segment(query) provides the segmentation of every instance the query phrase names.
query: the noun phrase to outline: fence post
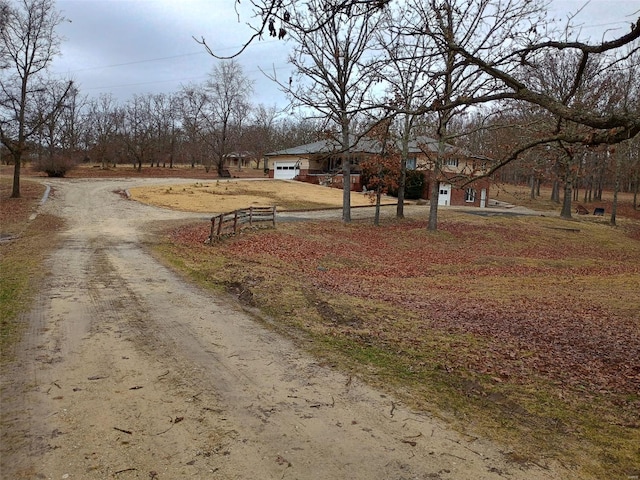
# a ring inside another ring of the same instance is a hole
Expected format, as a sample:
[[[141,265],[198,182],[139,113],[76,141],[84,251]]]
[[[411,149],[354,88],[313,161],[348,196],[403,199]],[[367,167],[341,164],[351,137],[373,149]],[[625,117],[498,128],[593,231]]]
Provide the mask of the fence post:
[[[272,210],[273,220],[273,226],[275,229],[276,225],[276,205],[274,205]]]
[[[214,244],[213,243],[214,232],[215,226],[215,221],[216,217],[215,216],[211,218],[211,222],[210,241],[210,245]]]
[[[233,228],[234,234],[237,234],[238,216],[238,211],[237,209],[234,213],[234,223]]]
[[[223,214],[222,214],[218,216],[219,221],[218,224],[217,235],[219,236],[221,235],[221,231],[223,220]]]
[[[249,209],[249,225],[251,228],[252,224],[253,208],[253,207],[254,206],[250,206]]]

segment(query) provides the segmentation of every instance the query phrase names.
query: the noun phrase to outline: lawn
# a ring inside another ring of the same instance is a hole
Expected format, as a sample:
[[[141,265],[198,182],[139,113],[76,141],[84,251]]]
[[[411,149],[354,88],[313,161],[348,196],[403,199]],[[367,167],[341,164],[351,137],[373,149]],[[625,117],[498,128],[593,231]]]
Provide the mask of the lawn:
[[[279,211],[288,210],[306,210],[336,208],[341,208],[343,191],[339,189],[299,182],[276,180],[255,180],[251,181],[217,180],[208,182],[196,182],[188,184],[172,184],[157,186],[134,187],[129,190],[132,199],[149,204],[182,211],[213,213],[225,213],[252,206],[277,206]],[[368,206],[372,204],[370,197],[361,193],[351,192],[351,206]],[[396,200],[385,198],[385,203]]]
[[[60,227],[60,220],[49,215],[40,215],[30,220],[46,188],[38,183],[22,180],[21,185],[21,198],[11,198],[11,179],[2,176],[0,180],[0,361],[5,361],[12,356],[13,346],[17,340],[22,326],[19,320],[19,315],[28,308],[37,290],[37,286],[47,273],[42,266],[45,256],[56,247],[56,238],[54,234]]]
[[[570,221],[546,217],[481,217],[443,209],[438,233],[427,233],[424,219],[389,220],[378,229],[367,223],[318,222],[281,224],[275,229],[247,233],[207,246],[208,224],[173,229],[157,248],[168,260],[210,288],[237,294],[242,303],[262,311],[271,327],[299,339],[318,356],[398,395],[403,401],[443,417],[471,435],[483,435],[504,443],[515,461],[544,463],[550,458],[576,470],[576,478],[634,478],[640,471],[640,223],[626,219],[618,228],[592,218]]]

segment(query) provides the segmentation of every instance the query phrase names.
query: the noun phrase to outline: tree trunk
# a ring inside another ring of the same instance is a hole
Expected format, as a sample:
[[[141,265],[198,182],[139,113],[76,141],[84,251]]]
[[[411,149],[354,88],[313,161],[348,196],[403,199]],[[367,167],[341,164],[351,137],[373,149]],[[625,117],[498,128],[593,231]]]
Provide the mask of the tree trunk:
[[[397,203],[396,216],[399,220],[404,218],[404,202],[405,196],[406,174],[406,168],[407,160],[403,153],[401,161],[401,168],[397,194]]]
[[[379,185],[377,186],[376,195],[376,202],[374,220],[374,224],[375,226],[379,226],[380,222],[380,215],[381,193],[381,186]]]
[[[618,201],[618,193],[620,189],[620,179],[621,175],[622,165],[621,155],[618,153],[616,153],[616,163],[615,178],[613,199],[611,216],[610,219],[610,224],[615,227],[616,221]]]
[[[20,198],[20,185],[21,155],[17,152],[13,155],[14,161],[14,170],[12,191],[11,198]]]
[[[531,174],[530,179],[530,199],[533,200],[535,199],[535,191],[536,181],[535,174]]]
[[[633,206],[634,210],[638,210],[638,195],[640,188],[640,169],[638,169],[637,171],[636,169],[635,180],[634,191],[633,202]]]
[[[572,218],[572,179],[567,179],[564,187],[564,191],[563,204],[560,216],[563,218]]]
[[[351,191],[350,165],[351,161],[350,154],[350,140],[348,119],[343,118],[342,131],[342,137],[341,141],[343,152],[342,172],[343,174],[343,202],[342,221],[345,223],[351,223],[350,201]]]
[[[400,219],[404,218],[404,206],[406,183],[407,157],[408,157],[409,141],[411,122],[408,116],[405,116],[404,121],[404,126],[402,134],[401,157],[401,163],[400,176],[398,190],[396,217]]]
[[[430,201],[430,209],[428,225],[427,230],[433,232],[437,231],[437,215],[438,211],[439,191],[439,181],[435,177],[435,171],[432,180],[431,186]]]
[[[551,201],[555,202],[556,203],[560,203],[559,194],[559,181],[555,178],[552,185],[551,196]]]

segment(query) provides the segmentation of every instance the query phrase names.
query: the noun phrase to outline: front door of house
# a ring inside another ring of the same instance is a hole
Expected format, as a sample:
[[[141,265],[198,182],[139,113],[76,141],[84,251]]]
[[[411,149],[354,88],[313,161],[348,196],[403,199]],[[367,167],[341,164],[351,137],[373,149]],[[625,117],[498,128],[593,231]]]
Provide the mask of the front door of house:
[[[451,201],[451,185],[446,183],[440,183],[439,188],[438,205],[445,206],[449,206]]]

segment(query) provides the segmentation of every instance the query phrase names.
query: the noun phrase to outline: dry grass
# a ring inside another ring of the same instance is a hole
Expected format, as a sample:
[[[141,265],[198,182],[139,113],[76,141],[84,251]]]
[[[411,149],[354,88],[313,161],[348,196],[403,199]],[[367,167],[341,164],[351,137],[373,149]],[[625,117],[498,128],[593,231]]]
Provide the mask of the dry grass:
[[[534,199],[530,199],[530,187],[522,185],[498,184],[494,184],[491,188],[491,198],[523,206],[540,211],[551,211],[560,212],[561,205],[550,200],[551,196],[551,188],[547,186],[542,187],[540,191],[540,195]],[[577,205],[582,205],[592,213],[595,208],[605,208],[605,218],[607,221],[612,210],[613,196],[613,192],[609,191],[604,191],[602,200],[596,200],[589,202],[584,202],[584,189],[579,190],[579,200],[573,202],[574,212]],[[632,209],[633,194],[621,192],[618,195],[618,215],[630,219],[640,220],[640,209],[636,210]],[[563,191],[561,191],[560,196],[562,201]],[[604,220],[600,216],[598,220]]]
[[[39,283],[47,272],[41,267],[46,254],[55,248],[55,232],[61,228],[59,219],[46,215],[39,215],[32,221],[28,220],[39,202],[45,189],[41,184],[22,180],[21,185],[21,198],[15,199],[9,198],[11,193],[11,180],[3,176],[0,180],[0,214],[1,236],[6,239],[0,243],[0,315],[0,343],[1,361],[6,361],[12,354],[12,347],[19,337],[20,329],[19,317],[30,305]]]
[[[295,210],[337,208],[342,207],[342,190],[299,182],[275,180],[242,182],[230,180],[217,180],[212,182],[201,182],[185,185],[176,184],[150,187],[138,187],[130,189],[131,197],[140,202],[182,211],[209,213],[223,213],[252,206],[277,206],[279,210]],[[372,205],[369,197],[360,193],[351,192],[351,206],[363,206]]]

